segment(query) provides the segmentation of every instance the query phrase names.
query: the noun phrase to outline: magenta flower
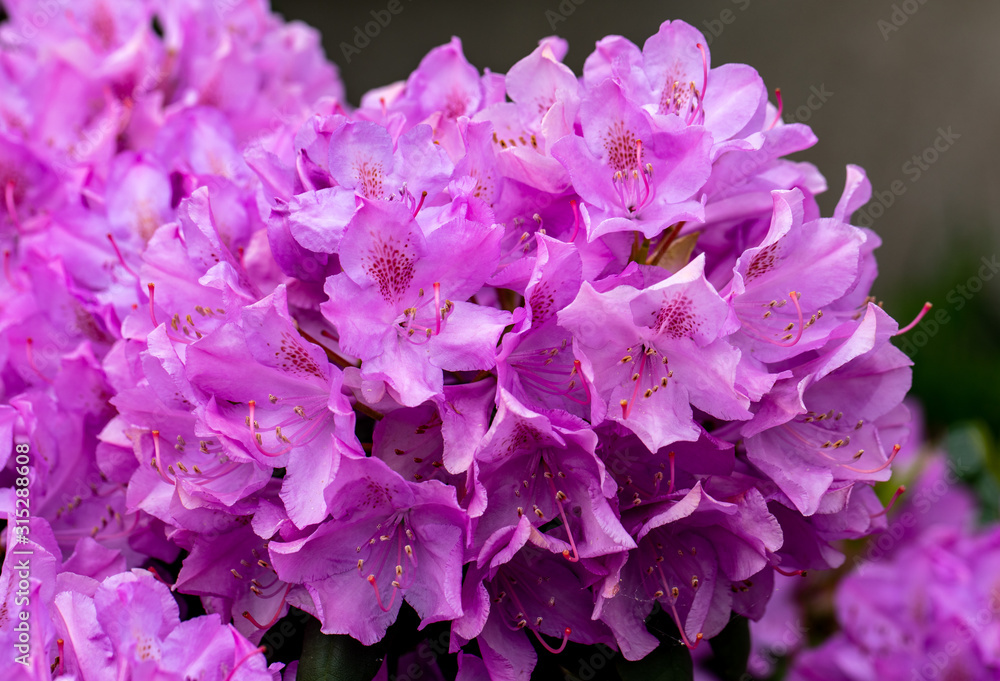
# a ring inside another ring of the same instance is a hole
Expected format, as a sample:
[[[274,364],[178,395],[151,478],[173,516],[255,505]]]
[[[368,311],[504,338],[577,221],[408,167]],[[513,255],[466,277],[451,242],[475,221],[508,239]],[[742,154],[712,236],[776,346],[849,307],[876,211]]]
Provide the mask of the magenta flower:
[[[506,313],[465,302],[482,284],[498,260],[499,229],[460,217],[426,232],[402,202],[366,202],[351,221],[341,243],[340,256],[343,272],[328,279],[325,289],[331,299],[322,306],[323,313],[338,330],[343,350],[362,359],[362,377],[384,380],[403,406],[414,406],[441,393],[443,387],[442,370],[457,371],[488,369],[494,365],[494,349],[498,336],[511,317]]]
[[[272,16],[266,0],[82,0],[74,4],[10,0],[0,34],[4,79],[0,101],[0,331],[0,508],[10,530],[0,588],[9,598],[0,618],[5,669],[27,678],[278,679],[254,644],[272,644],[293,611],[315,619],[324,636],[304,644],[303,674],[320,640],[346,649],[398,640],[414,609],[423,627],[449,631],[461,679],[526,679],[575,646],[607,645],[631,663],[653,652],[663,638],[655,617],[670,616],[688,648],[720,633],[733,616],[761,618],[778,572],[832,568],[845,559],[835,544],[887,526],[872,484],[885,478],[908,428],[909,361],[889,341],[899,326],[870,300],[878,236],[848,223],[872,193],[863,171],[852,166],[833,218],[821,218],[815,196],[827,187],[816,167],[783,158],[816,142],[807,125],[782,123],[756,70],[741,64],[713,65],[704,36],[684,22],[666,22],[641,48],[616,35],[599,41],[580,78],[561,62],[569,46],[550,36],[506,73],[481,72],[466,60],[457,37],[430,52],[406,80],[368,92],[353,109],[313,30]],[[9,659],[19,641],[10,600],[20,588],[31,596],[31,665]],[[413,649],[395,651],[377,679],[413,664],[432,677],[445,671]],[[23,589],[15,559],[22,544],[34,551],[33,573]],[[880,630],[859,627],[852,645],[883,647]],[[957,599],[931,638],[945,636],[966,601]],[[986,559],[966,572],[981,580],[996,566]],[[976,674],[995,662],[983,643]],[[961,516],[964,506],[950,502],[941,515]],[[194,598],[209,615],[187,616]]]
[[[740,353],[726,341],[729,308],[703,275],[704,259],[698,258],[678,273],[641,291],[625,285],[600,294],[586,282],[574,302],[558,313],[559,323],[573,333],[575,345],[582,356],[584,372],[599,399],[591,405],[595,422],[606,417],[619,422],[635,432],[652,452],[679,440],[696,440],[699,434],[691,413],[691,405],[724,419],[749,420],[749,397],[740,394],[735,385]]]
[[[335,459],[336,475],[326,494],[331,517],[306,537],[288,542],[271,542],[269,549],[278,577],[290,583],[302,583],[312,598],[325,633],[347,633],[368,645],[380,640],[396,617],[403,599],[412,605],[425,623],[453,619],[462,615],[460,591],[461,570],[468,533],[468,517],[457,504],[453,488],[433,480],[416,485],[404,480],[379,459],[356,459],[340,456]]]
[[[823,496],[836,481],[869,480],[887,480],[890,474],[888,467],[898,447],[898,442],[883,443],[880,433],[880,421],[893,415],[910,386],[910,360],[888,341],[896,329],[896,323],[875,305],[870,305],[863,320],[843,342],[834,341],[815,359],[795,369],[794,376],[780,381],[762,403],[753,420],[743,428],[749,460],[775,482],[802,515],[811,515],[819,509]]]
[[[584,137],[567,136],[553,146],[553,155],[566,166],[577,192],[596,209],[588,239],[617,231],[639,231],[648,238],[653,238],[669,225],[686,220],[703,221],[704,208],[694,195],[709,177],[711,166],[709,154],[711,137],[700,128],[687,128],[681,122],[657,121],[629,99],[618,84],[610,79],[593,89],[583,101],[580,114]]]
[[[1000,545],[995,528],[978,534],[966,535],[959,528],[938,526],[924,532],[914,543],[902,547],[890,560],[864,565],[862,569],[846,577],[836,593],[836,612],[842,631],[818,648],[798,655],[788,678],[799,680],[859,681],[878,678],[900,680],[939,675],[943,678],[992,678],[1000,668],[996,642],[998,625],[990,614],[1000,603],[1000,593],[995,584]]]

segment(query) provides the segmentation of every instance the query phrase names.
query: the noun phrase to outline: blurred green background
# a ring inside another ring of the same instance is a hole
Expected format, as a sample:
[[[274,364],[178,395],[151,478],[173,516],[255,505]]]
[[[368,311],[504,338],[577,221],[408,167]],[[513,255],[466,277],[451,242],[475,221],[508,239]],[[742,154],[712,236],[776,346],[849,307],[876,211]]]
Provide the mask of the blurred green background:
[[[758,68],[769,88],[782,88],[786,119],[807,122],[818,133],[819,145],[797,157],[817,164],[831,187],[820,203],[828,215],[843,188],[845,164],[854,163],[865,167],[879,196],[869,206],[872,227],[885,242],[878,253],[881,272],[874,291],[891,314],[905,325],[928,299],[936,310],[900,344],[915,360],[914,393],[925,405],[932,433],[955,421],[982,420],[996,434],[1000,428],[1000,276],[980,277],[981,266],[1000,252],[1000,165],[995,160],[1000,144],[1000,3],[977,0],[776,0],[514,0],[478,3],[426,0],[398,0],[402,8],[361,51],[343,49],[375,14],[386,8],[388,0],[368,0],[347,4],[307,0],[273,0],[274,9],[289,18],[300,19],[320,29],[328,56],[338,64],[353,104],[368,89],[406,78],[429,49],[459,35],[471,63],[502,73],[534,48],[540,38],[556,33],[570,41],[567,62],[578,74],[595,41],[608,34],[622,34],[640,45],[667,19],[682,19],[698,27],[709,39],[713,64],[742,61]],[[905,189],[898,196],[889,191],[894,182]],[[936,322],[933,315],[943,310],[948,321]]]

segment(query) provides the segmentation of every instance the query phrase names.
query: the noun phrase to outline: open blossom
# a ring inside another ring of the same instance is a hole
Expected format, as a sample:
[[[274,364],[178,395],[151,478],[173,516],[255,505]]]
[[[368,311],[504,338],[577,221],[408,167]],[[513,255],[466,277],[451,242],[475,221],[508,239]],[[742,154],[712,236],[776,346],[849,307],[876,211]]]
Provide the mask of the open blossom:
[[[678,273],[643,290],[624,285],[600,294],[589,284],[584,284],[575,301],[559,313],[560,324],[574,333],[575,348],[585,363],[584,372],[600,399],[592,404],[594,419],[612,418],[634,431],[652,451],[675,441],[697,439],[697,426],[691,415],[691,405],[726,420],[750,419],[749,398],[736,387],[737,368],[741,352],[726,341],[729,308],[703,275],[703,258],[698,258]]]
[[[362,360],[362,377],[384,380],[402,405],[414,406],[440,393],[443,388],[441,369],[454,371],[488,369],[494,365],[493,348],[509,316],[490,307],[473,305],[465,300],[479,289],[496,262],[500,232],[492,226],[460,217],[431,229],[423,227],[402,202],[368,202],[353,217],[341,242],[340,257],[344,272],[329,278],[325,288],[330,298],[322,307],[323,313],[339,331],[341,347]]]
[[[332,517],[307,537],[286,543],[272,543],[269,548],[278,577],[289,583],[302,583],[310,593],[325,633],[348,633],[367,645],[382,639],[389,624],[394,620],[404,599],[415,608],[425,624],[461,616],[460,587],[461,565],[467,539],[468,517],[456,503],[454,489],[434,480],[421,485],[405,481],[379,459],[340,458],[336,463],[337,471],[333,486],[326,492]]]
[[[265,0],[85,0],[36,26],[46,2],[11,0],[0,34],[0,255],[0,484],[0,511],[10,522],[19,480],[29,478],[37,576],[31,580],[34,678],[273,678],[256,645],[295,608],[318,621],[321,632],[376,645],[412,619],[450,631],[461,678],[523,679],[571,645],[608,645],[633,662],[655,652],[664,633],[646,623],[654,609],[669,617],[688,649],[720,633],[733,615],[761,618],[778,572],[831,568],[844,559],[833,544],[885,526],[872,484],[885,479],[907,432],[910,362],[890,343],[900,326],[870,299],[878,237],[849,223],[872,190],[862,170],[852,167],[833,217],[822,217],[815,197],[827,184],[815,167],[782,158],[817,141],[806,125],[782,123],[756,70],[743,64],[713,64],[704,36],[683,21],[665,22],[641,48],[617,35],[599,41],[579,77],[563,62],[567,43],[551,36],[504,74],[480,71],[465,58],[459,38],[431,51],[407,80],[369,92],[352,108],[312,29],[274,17]],[[184,617],[174,596],[200,602],[208,616]],[[14,610],[0,611],[0,638],[11,640]],[[31,452],[29,464],[17,463],[14,444]],[[13,577],[6,565],[0,588],[9,596]]]
[[[836,612],[841,631],[818,648],[803,651],[796,659],[788,677],[797,681],[860,681],[868,679],[959,678],[992,679],[1000,670],[997,641],[998,629],[995,614],[1000,606],[1000,588],[995,577],[1000,554],[1000,537],[995,527],[982,532],[968,534],[956,526],[937,525],[927,528],[910,543],[901,546],[888,560],[863,564],[839,585],[835,600]]]

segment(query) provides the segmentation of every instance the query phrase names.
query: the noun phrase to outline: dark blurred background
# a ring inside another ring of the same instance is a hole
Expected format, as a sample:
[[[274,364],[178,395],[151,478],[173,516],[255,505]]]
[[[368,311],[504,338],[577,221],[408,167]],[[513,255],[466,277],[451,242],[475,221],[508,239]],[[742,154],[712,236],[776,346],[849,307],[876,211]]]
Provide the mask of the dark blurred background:
[[[555,33],[570,41],[567,63],[578,73],[597,39],[619,33],[641,46],[665,19],[682,19],[701,29],[710,43],[713,65],[741,61],[758,68],[769,88],[781,87],[785,103],[784,118],[810,124],[820,139],[818,146],[798,156],[818,165],[831,186],[821,203],[828,215],[842,190],[845,163],[866,167],[877,194],[860,224],[870,224],[885,242],[878,253],[881,273],[874,290],[890,313],[905,325],[927,299],[935,305],[934,313],[899,343],[915,360],[915,393],[925,404],[932,427],[967,419],[984,419],[996,433],[1000,428],[1000,277],[985,265],[1000,252],[1000,166],[996,161],[1000,138],[1000,3],[977,0],[778,0],[555,0],[472,3],[453,0],[398,0],[402,8],[361,51],[354,51],[355,32],[388,6],[387,0],[337,4],[312,0],[272,0],[275,11],[319,28],[329,58],[339,65],[352,104],[368,89],[406,78],[429,49],[459,35],[471,63],[502,73],[533,49],[540,38]]]

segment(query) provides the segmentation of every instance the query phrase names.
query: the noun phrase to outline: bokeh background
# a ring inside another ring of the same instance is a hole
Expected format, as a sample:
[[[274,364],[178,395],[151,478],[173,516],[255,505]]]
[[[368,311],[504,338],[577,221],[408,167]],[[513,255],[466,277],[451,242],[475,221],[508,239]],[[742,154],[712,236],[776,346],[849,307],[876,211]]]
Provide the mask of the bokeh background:
[[[713,65],[743,61],[758,69],[770,89],[782,88],[785,121],[807,122],[819,136],[820,144],[796,157],[817,164],[831,187],[820,203],[829,215],[844,185],[844,165],[854,163],[866,167],[877,195],[859,224],[870,225],[884,241],[878,255],[881,272],[874,291],[889,312],[905,325],[927,299],[936,306],[930,317],[899,342],[915,361],[914,394],[924,403],[932,434],[946,425],[971,421],[984,425],[984,437],[1000,432],[1000,272],[984,266],[1000,255],[1000,3],[977,0],[510,0],[467,3],[459,0],[398,0],[401,10],[367,43],[354,37],[388,5],[388,0],[335,3],[318,0],[272,0],[273,9],[289,19],[300,19],[320,30],[328,57],[339,65],[352,104],[368,89],[406,78],[429,49],[459,35],[468,59],[478,67],[503,72],[533,49],[541,37],[556,34],[570,41],[567,64],[578,73],[596,41],[607,34],[621,34],[641,46],[665,19],[682,19],[698,27],[709,40]]]

